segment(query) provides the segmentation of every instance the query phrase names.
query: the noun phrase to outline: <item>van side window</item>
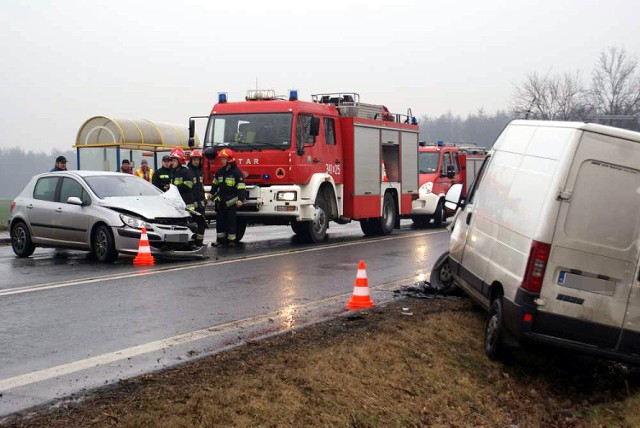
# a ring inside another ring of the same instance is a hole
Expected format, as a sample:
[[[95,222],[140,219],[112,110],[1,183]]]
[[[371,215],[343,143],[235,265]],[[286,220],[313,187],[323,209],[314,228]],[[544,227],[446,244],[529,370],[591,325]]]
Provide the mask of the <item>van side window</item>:
[[[45,177],[39,179],[36,184],[34,189],[33,196],[34,199],[42,200],[47,201],[54,201],[55,193],[56,188],[58,183],[59,177]]]
[[[325,136],[325,141],[327,145],[334,145],[336,144],[335,135],[335,120],[332,118],[324,118]]]
[[[450,152],[447,152],[443,153],[441,168],[441,172],[440,172],[442,176],[446,176],[447,171],[447,167],[452,164],[451,159]]]
[[[457,175],[460,171],[460,166],[458,152],[452,152],[453,158],[453,163],[455,170],[455,172]]]
[[[465,200],[466,204],[472,203],[475,195],[476,191],[480,184],[484,175],[490,160],[490,156],[487,156],[484,160],[477,175],[474,180],[469,190],[468,189],[468,194]]]

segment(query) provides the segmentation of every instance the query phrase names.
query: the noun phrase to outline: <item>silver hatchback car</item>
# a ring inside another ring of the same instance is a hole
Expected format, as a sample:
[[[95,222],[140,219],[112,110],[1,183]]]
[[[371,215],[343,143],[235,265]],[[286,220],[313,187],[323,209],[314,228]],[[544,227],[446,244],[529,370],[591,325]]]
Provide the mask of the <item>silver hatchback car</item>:
[[[164,193],[144,180],[132,175],[119,173],[94,171],[66,171],[41,174],[33,177],[13,203],[9,225],[13,250],[18,257],[29,257],[37,247],[56,247],[89,250],[98,261],[114,262],[120,253],[137,254],[142,227],[146,227],[152,254],[179,257],[202,257],[207,247],[195,247],[194,234],[197,228],[190,212],[185,210],[176,188]]]

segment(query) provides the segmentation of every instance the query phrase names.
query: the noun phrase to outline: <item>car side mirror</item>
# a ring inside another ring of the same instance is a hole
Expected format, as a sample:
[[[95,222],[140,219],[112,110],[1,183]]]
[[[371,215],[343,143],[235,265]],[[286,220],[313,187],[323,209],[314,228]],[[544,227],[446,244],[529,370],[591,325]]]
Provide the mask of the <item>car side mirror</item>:
[[[72,196],[67,199],[67,203],[73,205],[82,206],[84,205],[82,201],[79,197]]]
[[[310,136],[311,136],[315,137],[319,135],[320,121],[320,119],[316,117],[312,117],[311,119],[310,126]]]
[[[446,177],[450,179],[453,179],[455,176],[455,169],[454,165],[447,165],[446,173]]]
[[[195,123],[194,119],[189,119],[189,131],[188,146],[192,148],[195,144],[195,138],[194,140],[195,132]]]
[[[463,185],[459,183],[451,186],[447,192],[445,196],[445,207],[452,210],[456,210],[464,204],[462,197],[462,189]]]

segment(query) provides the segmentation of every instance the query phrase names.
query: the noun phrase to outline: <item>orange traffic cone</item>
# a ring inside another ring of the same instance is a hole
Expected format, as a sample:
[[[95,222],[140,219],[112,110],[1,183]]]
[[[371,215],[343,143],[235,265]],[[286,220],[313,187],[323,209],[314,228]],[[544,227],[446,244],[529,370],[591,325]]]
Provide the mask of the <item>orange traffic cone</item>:
[[[359,261],[358,269],[354,285],[354,289],[351,300],[348,302],[347,307],[350,310],[356,310],[365,308],[369,308],[375,305],[373,301],[371,300],[368,285],[368,281],[365,264],[363,260]]]
[[[389,182],[384,161],[381,162],[382,176],[382,181],[385,182]]]
[[[143,227],[141,233],[141,237],[140,237],[138,254],[135,257],[133,262],[135,266],[154,266],[155,263],[153,255],[151,254],[150,245],[148,239],[147,232],[145,227]]]

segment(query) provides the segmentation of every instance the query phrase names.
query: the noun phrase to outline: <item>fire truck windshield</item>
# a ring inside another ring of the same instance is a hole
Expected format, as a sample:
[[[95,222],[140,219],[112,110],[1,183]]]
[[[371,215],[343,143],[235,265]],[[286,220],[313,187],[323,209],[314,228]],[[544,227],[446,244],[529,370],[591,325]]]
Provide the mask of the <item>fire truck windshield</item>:
[[[204,146],[229,146],[236,150],[252,150],[270,148],[284,150],[290,147],[291,141],[292,113],[243,113],[237,114],[212,115],[209,120],[205,137]]]
[[[438,165],[440,152],[419,152],[419,174],[428,174],[433,173],[438,171]]]

